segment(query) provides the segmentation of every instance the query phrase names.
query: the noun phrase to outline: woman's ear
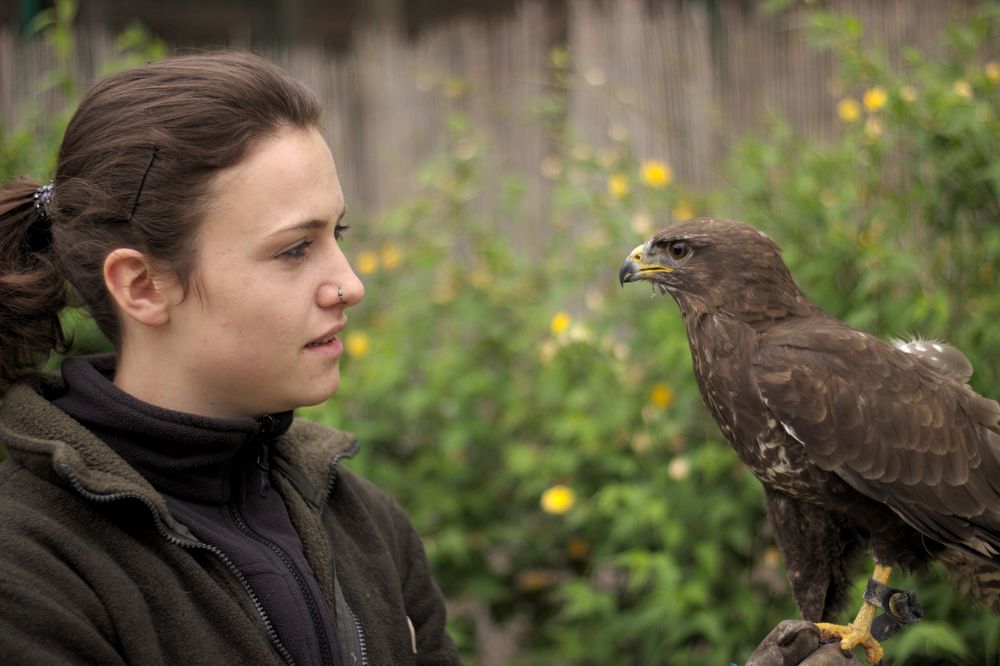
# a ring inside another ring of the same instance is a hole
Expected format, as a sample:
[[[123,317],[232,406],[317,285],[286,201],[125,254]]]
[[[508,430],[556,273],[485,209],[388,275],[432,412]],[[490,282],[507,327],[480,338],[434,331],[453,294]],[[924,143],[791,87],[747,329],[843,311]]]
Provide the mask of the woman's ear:
[[[119,248],[112,251],[104,260],[103,275],[106,287],[123,315],[127,316],[139,323],[149,326],[161,326],[169,321],[171,300],[169,291],[176,286],[169,280],[158,279],[153,266],[148,257],[137,250],[126,248]]]

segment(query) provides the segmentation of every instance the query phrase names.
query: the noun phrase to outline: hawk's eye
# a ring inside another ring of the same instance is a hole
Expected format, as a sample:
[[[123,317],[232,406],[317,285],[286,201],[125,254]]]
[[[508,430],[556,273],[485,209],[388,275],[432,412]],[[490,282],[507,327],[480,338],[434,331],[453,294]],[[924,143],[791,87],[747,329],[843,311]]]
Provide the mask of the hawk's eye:
[[[687,242],[683,241],[674,241],[668,244],[667,250],[670,257],[675,260],[682,260],[690,254],[691,248]]]

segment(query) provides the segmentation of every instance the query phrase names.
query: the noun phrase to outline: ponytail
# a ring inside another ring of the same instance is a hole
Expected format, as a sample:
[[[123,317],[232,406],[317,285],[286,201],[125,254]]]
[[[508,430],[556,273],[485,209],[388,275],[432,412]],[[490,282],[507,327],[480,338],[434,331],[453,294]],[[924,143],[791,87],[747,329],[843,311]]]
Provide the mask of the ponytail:
[[[55,208],[54,201],[47,201],[49,194],[28,181],[19,181],[0,189],[0,395],[14,382],[30,377],[53,350],[66,351],[66,338],[58,315],[67,303],[66,286],[52,248],[52,214]]]

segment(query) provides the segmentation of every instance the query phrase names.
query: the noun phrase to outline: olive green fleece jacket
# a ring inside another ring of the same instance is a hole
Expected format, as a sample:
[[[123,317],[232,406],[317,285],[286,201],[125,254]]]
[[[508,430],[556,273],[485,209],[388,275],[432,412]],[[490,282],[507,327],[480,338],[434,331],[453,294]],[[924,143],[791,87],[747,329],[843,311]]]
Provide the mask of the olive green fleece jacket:
[[[283,663],[246,583],[222,552],[202,543],[171,516],[165,502],[149,483],[104,443],[42,396],[59,394],[61,379],[47,377],[40,393],[24,384],[9,389],[0,408],[0,439],[10,457],[0,464],[0,654],[4,663],[199,664],[258,664]],[[337,463],[358,449],[353,435],[298,420],[276,442],[272,482],[282,496],[342,636],[343,655],[360,650],[364,664],[460,664],[455,648],[446,632],[443,598],[432,580],[420,540],[399,505],[374,486]],[[359,623],[364,645],[351,645],[351,623]]]

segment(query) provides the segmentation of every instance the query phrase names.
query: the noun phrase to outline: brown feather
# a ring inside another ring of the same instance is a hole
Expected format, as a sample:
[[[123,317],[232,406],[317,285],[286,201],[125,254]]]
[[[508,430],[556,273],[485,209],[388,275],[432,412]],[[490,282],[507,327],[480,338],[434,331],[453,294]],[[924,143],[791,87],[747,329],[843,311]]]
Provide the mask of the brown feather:
[[[654,236],[622,265],[622,280],[647,279],[659,285],[680,307],[691,349],[694,370],[703,399],[732,447],[767,488],[769,511],[802,614],[828,616],[844,598],[842,575],[846,562],[829,559],[854,557],[854,543],[868,540],[877,560],[888,565],[919,566],[941,552],[962,552],[946,562],[978,558],[985,571],[1000,572],[1000,404],[978,395],[965,383],[971,368],[961,353],[921,345],[902,350],[852,328],[813,305],[796,286],[774,242],[750,226],[731,221],[700,219],[673,225]],[[641,273],[635,261],[639,254],[644,265],[664,266],[672,270]],[[678,242],[687,251],[679,258],[669,252]],[[786,521],[805,520],[809,525],[786,525]]]

